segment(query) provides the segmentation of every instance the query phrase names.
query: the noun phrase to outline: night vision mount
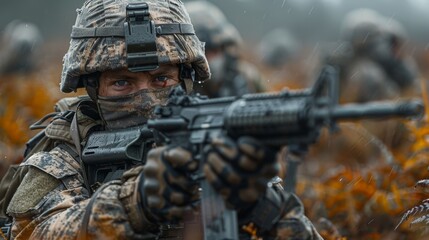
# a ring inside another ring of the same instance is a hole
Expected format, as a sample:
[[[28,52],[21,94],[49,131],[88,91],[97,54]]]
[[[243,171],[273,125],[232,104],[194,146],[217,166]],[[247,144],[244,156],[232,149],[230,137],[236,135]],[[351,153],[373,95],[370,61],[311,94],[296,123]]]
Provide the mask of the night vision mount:
[[[156,70],[159,66],[157,53],[156,40],[155,24],[149,17],[149,8],[147,3],[139,3],[137,4],[128,4],[126,8],[126,21],[124,25],[125,40],[127,48],[127,57],[128,69],[133,72],[147,71]]]

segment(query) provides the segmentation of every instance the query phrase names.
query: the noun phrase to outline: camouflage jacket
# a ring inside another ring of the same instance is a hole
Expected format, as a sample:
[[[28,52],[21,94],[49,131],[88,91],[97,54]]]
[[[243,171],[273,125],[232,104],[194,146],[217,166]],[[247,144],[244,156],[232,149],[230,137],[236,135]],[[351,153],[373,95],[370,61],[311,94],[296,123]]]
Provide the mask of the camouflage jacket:
[[[149,226],[139,226],[135,219],[142,206],[137,206],[138,190],[138,176],[144,166],[137,166],[124,173],[121,179],[106,183],[100,187],[96,194],[90,195],[85,185],[80,161],[68,151],[63,148],[56,147],[48,152],[37,152],[21,164],[18,171],[22,171],[25,177],[15,180],[18,187],[7,207],[7,214],[13,218],[12,239],[157,239],[201,239],[194,235],[194,228],[190,227],[186,229],[187,224],[180,224],[176,226],[160,226],[156,225],[159,231],[153,233],[141,231]],[[263,239],[321,239],[311,222],[304,216],[302,204],[295,195],[284,192],[280,193],[284,200],[281,218],[269,234]],[[62,142],[69,146],[73,146],[70,134],[70,124],[62,119],[55,119],[46,130],[47,134],[52,136],[56,133],[63,133],[61,137]],[[100,123],[78,111],[77,119],[81,136],[85,136],[92,127]]]

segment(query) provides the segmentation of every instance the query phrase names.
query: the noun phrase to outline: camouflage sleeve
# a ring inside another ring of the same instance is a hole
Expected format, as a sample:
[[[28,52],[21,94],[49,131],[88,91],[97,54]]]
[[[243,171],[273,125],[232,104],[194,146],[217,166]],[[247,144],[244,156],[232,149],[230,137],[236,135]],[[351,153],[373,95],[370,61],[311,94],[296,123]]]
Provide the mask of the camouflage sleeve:
[[[23,179],[7,208],[7,214],[13,217],[12,237],[16,239],[79,239],[83,236],[89,239],[115,239],[136,238],[140,236],[133,229],[121,194],[127,182],[123,183],[119,181],[109,183],[103,186],[102,190],[90,198],[88,192],[84,187],[80,166],[68,153],[57,148],[49,152],[40,152],[29,158],[22,166],[30,166],[28,172]],[[87,222],[83,221],[86,215],[88,216]]]
[[[288,193],[283,190],[280,191],[279,194],[283,195],[284,201],[284,207],[283,214],[281,218],[275,227],[275,236],[279,239],[297,239],[308,240],[323,239],[309,219],[304,215],[304,209],[302,203],[297,196],[292,193]]]
[[[310,240],[323,239],[317,231],[313,224],[308,219],[304,214],[303,204],[295,194],[284,191],[279,181],[272,181],[267,190],[265,195],[252,209],[249,215],[247,212],[244,217],[239,215],[239,221],[243,231],[255,237],[261,237],[264,239],[283,239]]]

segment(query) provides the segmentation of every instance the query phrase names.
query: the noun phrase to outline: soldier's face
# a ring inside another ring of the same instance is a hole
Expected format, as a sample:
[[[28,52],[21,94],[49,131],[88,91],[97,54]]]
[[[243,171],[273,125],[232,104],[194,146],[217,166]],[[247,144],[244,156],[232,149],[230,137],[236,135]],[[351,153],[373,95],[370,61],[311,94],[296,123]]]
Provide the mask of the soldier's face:
[[[146,72],[131,72],[126,69],[105,71],[101,75],[99,81],[99,96],[107,97],[112,96],[120,96],[134,93],[143,89],[159,89],[171,86],[177,84],[179,81],[179,67],[176,65],[161,65],[158,69]]]

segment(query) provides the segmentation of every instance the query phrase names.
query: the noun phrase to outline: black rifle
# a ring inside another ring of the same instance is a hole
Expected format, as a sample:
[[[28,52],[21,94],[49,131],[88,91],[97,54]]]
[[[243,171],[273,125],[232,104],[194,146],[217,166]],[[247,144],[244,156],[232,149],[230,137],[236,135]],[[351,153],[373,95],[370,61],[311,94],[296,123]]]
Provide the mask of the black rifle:
[[[286,146],[299,152],[316,141],[322,127],[327,126],[331,129],[335,129],[335,123],[339,120],[347,120],[373,118],[417,116],[423,113],[423,104],[419,101],[383,102],[360,104],[338,105],[338,87],[336,71],[331,67],[326,67],[322,71],[318,79],[312,88],[299,91],[283,91],[278,93],[254,94],[248,94],[241,97],[230,97],[211,99],[201,96],[187,96],[181,87],[173,90],[169,105],[155,109],[159,119],[149,120],[147,125],[126,129],[94,132],[90,135],[82,152],[82,159],[88,169],[91,184],[105,182],[120,177],[125,170],[137,164],[144,164],[146,160],[146,155],[154,142],[166,144],[184,145],[191,148],[195,159],[201,162],[201,168],[205,159],[202,150],[204,145],[208,143],[214,137],[225,135],[235,138],[242,136],[252,136],[269,146]],[[201,201],[205,239],[215,240],[222,239],[238,239],[238,229],[235,211],[226,209],[221,198],[204,179],[200,170],[199,173],[191,176],[195,181],[201,181],[202,196]]]
[[[320,130],[326,126],[332,129],[336,128],[336,121],[359,119],[414,116],[422,114],[424,109],[423,104],[419,101],[376,102],[363,104],[354,104],[338,105],[339,92],[338,88],[337,73],[333,67],[328,66],[323,68],[319,77],[312,88],[296,91],[284,91],[277,93],[249,94],[238,97],[228,97],[213,99],[208,99],[202,96],[187,96],[181,87],[174,89],[168,104],[155,110],[159,119],[148,120],[148,128],[153,130],[156,141],[165,144],[184,145],[192,149],[194,158],[203,164],[205,160],[203,148],[213,138],[220,136],[228,136],[235,139],[241,136],[251,136],[268,146],[288,146],[295,149],[300,149],[312,144],[318,139]],[[196,180],[201,180],[201,187],[202,191],[201,204],[205,239],[215,240],[238,239],[238,229],[235,211],[226,209],[221,198],[204,179],[201,171],[192,177]]]

